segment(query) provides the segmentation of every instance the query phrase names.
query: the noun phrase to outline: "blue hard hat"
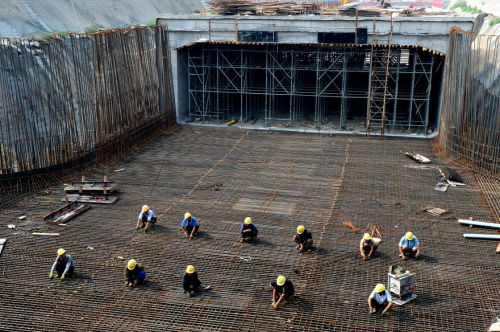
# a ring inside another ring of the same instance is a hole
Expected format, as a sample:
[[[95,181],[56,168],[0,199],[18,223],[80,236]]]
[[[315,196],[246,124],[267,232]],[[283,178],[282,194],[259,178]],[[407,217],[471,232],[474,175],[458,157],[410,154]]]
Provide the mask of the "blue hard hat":
[[[147,274],[143,271],[141,271],[139,275],[140,280],[141,279],[145,279],[146,275]]]

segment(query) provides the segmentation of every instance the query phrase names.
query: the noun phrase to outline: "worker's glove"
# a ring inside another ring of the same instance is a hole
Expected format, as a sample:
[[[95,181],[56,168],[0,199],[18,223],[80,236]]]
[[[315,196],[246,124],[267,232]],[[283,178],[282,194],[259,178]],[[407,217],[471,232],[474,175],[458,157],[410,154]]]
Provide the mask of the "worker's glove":
[[[54,275],[52,271],[49,275],[49,278],[52,279],[54,278]]]
[[[136,230],[137,230],[141,227],[138,226],[136,226]]]
[[[272,303],[272,306],[275,310],[279,308],[278,307],[275,303]]]
[[[147,228],[149,227],[145,227],[145,233],[147,233],[149,229]]]
[[[61,276],[61,280],[65,280],[65,276],[64,274]]]
[[[376,308],[372,308],[370,311],[370,314],[372,314],[376,313]]]
[[[390,312],[386,311],[381,314],[387,316],[390,314],[388,313]]]

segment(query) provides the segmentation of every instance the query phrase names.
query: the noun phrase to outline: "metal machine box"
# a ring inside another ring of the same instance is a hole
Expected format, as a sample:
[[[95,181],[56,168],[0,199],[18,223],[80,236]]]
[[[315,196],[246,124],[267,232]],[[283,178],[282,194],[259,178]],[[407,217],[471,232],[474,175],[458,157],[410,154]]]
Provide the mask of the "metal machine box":
[[[388,280],[388,288],[389,292],[395,295],[393,302],[400,305],[404,304],[413,299],[417,297],[415,294],[413,294],[415,280],[414,275],[408,270],[407,270],[403,264],[397,264],[389,267]]]

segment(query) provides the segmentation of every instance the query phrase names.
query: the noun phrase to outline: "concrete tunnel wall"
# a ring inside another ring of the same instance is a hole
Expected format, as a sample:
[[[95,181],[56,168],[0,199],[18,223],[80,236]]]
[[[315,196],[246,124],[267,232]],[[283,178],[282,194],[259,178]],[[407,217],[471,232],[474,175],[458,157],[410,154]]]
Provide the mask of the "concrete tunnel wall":
[[[183,15],[178,16],[164,15],[157,19],[157,23],[169,25],[170,36],[170,46],[172,50],[172,66],[178,122],[183,122],[183,116],[186,112],[188,95],[185,70],[186,56],[178,57],[177,48],[197,41],[201,39],[236,41],[236,16],[209,15]],[[238,31],[274,31],[279,33],[279,43],[318,43],[318,32],[355,32],[355,17],[350,17],[312,16],[238,16]],[[396,17],[394,19],[392,44],[416,45],[446,54],[450,28],[456,26],[469,32],[473,27],[473,17]],[[386,38],[389,31],[391,17],[377,17],[375,22],[376,32],[380,38]],[[367,42],[371,43],[373,39],[373,17],[360,17],[358,21],[358,28],[367,28]],[[440,103],[436,107],[440,107]]]

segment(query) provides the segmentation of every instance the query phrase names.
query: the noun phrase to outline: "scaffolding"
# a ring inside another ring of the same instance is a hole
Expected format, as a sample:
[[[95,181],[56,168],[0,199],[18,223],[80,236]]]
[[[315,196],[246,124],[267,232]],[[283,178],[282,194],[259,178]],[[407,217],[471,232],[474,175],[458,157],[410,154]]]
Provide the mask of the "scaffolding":
[[[306,43],[290,44],[252,42],[208,41],[188,45],[178,51],[187,53],[188,115],[189,121],[220,124],[226,121],[237,120],[243,125],[250,119],[263,116],[265,126],[271,126],[277,123],[307,123],[317,128],[326,123],[333,123],[338,129],[345,128],[348,120],[359,118],[373,126],[378,116],[380,128],[425,133],[428,126],[432,81],[436,76],[433,67],[444,59],[444,55],[427,49],[412,45],[377,45],[376,57],[370,45]],[[370,77],[375,61],[383,67],[382,88],[383,98],[381,104],[384,108],[382,112],[375,112],[369,108],[372,88]]]

